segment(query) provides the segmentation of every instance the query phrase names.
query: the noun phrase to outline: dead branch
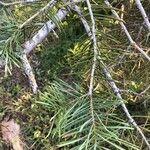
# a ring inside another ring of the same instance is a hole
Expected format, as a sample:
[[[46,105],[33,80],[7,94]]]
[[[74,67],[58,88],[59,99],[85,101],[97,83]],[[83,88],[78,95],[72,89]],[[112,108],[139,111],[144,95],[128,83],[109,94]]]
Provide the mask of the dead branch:
[[[23,44],[22,45],[24,49],[24,51],[27,55],[28,54],[39,44],[46,38],[48,34],[56,28],[56,24],[51,20],[50,20],[45,23],[44,24],[42,28],[36,33],[35,34],[31,39],[27,41]],[[66,16],[68,12],[68,10],[64,8],[61,9],[60,8],[55,16],[55,18],[56,18],[60,21],[62,21]],[[75,0],[72,2],[68,2],[67,5],[71,5],[72,4],[81,2],[81,0]],[[1,58],[0,60],[0,68],[2,68],[5,64],[3,60]],[[37,16],[35,13],[35,16],[30,20],[35,19],[33,18]],[[22,27],[25,25],[20,25],[20,27]],[[46,7],[45,5],[46,9],[48,9],[47,5]]]
[[[123,92],[132,93],[137,96],[143,96],[150,88],[150,84],[148,87],[141,92],[140,93],[132,91],[133,90],[121,90],[120,88],[120,92]]]
[[[25,53],[23,53],[21,57],[23,69],[28,77],[29,82],[33,92],[35,95],[37,93],[38,87],[34,74],[32,70],[32,68],[29,62]]]
[[[26,54],[30,53],[36,46],[44,40],[51,31],[53,31],[56,26],[56,24],[51,20],[49,20],[49,21],[45,23],[41,29],[32,37],[33,38],[29,40],[24,43],[23,46]],[[55,16],[55,19],[56,17],[58,21],[62,21],[66,16],[69,13],[67,9],[63,8],[61,8],[61,10],[60,8]],[[67,3],[67,5],[68,5],[81,2],[81,0],[75,0],[71,3]]]
[[[142,48],[138,46],[134,40],[132,38],[125,25],[123,22],[119,22],[128,39],[131,45],[137,49],[141,54],[143,54],[144,57],[147,58],[148,61],[150,61],[150,57],[148,55]],[[121,20],[119,16],[116,11],[115,11],[111,5],[108,0],[105,0],[105,4],[110,8],[112,12],[116,17],[118,20]]]
[[[56,24],[51,20],[49,20],[49,21],[45,23],[41,29],[28,41],[27,41],[22,45],[26,54],[30,53],[36,46],[44,40],[47,36],[56,26]],[[60,21],[64,19],[66,16],[68,12],[65,8],[62,8],[61,10],[60,8],[55,17]]]
[[[139,10],[144,20],[144,22],[145,22],[147,27],[150,33],[150,23],[147,15],[144,9],[140,0],[135,0],[135,2],[137,6],[137,7]]]

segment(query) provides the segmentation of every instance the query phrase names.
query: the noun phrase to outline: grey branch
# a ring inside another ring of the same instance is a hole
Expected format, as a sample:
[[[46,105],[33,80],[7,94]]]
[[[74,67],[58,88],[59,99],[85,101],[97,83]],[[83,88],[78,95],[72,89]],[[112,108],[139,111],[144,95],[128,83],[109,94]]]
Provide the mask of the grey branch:
[[[45,23],[41,29],[28,41],[27,41],[21,46],[23,47],[22,52],[25,54],[22,54],[21,58],[23,66],[23,68],[25,72],[28,77],[29,81],[33,91],[33,93],[37,93],[37,89],[38,87],[30,64],[27,58],[26,54],[30,53],[34,48],[44,40],[51,31],[53,31],[56,26],[56,24],[51,20],[49,20],[49,21]],[[33,19],[39,15],[41,13],[49,9],[55,2],[55,0],[51,0],[48,4],[39,11],[19,27],[21,28],[31,21]],[[55,17],[60,21],[62,21],[66,16],[68,12],[64,7],[63,9],[59,9]],[[25,1],[18,1],[13,3],[13,5],[25,2],[34,2],[38,0],[27,0]],[[0,67],[2,67],[6,64],[5,63],[1,58],[0,60]],[[7,5],[12,5],[12,3],[7,3],[7,4],[0,1],[0,4]],[[74,0],[74,4],[75,3],[81,2],[78,0]],[[70,3],[66,4],[69,5],[69,4]],[[71,2],[70,4],[72,4]]]
[[[23,68],[28,77],[29,81],[33,91],[33,93],[37,93],[37,89],[38,87],[36,82],[35,77],[32,71],[32,69],[27,59],[26,53],[27,54],[32,50],[40,43],[46,38],[50,31],[54,31],[53,30],[56,26],[55,22],[54,24],[51,20],[44,24],[44,25],[38,32],[38,33],[34,35],[36,36],[33,36],[33,38],[25,43],[24,42],[23,49],[24,47],[23,52],[24,50],[25,54],[23,54],[22,58]],[[56,15],[59,20],[62,20],[67,14],[67,10],[63,9],[60,9]]]
[[[148,61],[150,61],[150,58],[147,54],[142,48],[138,46],[132,38],[126,27],[123,22],[119,22],[128,39],[129,40],[131,45],[135,47],[141,54],[143,54],[144,57],[147,58]],[[116,11],[115,11],[111,5],[108,0],[105,0],[105,4],[110,8],[112,12],[116,17],[118,20],[121,20],[119,16]]]
[[[49,22],[44,23],[43,27],[36,33],[35,34],[31,39],[27,41],[23,44],[22,45],[24,49],[24,51],[27,55],[28,54],[39,44],[46,38],[48,34],[56,28],[56,24],[51,20],[47,21]],[[68,12],[64,7],[63,9],[59,9],[56,15],[54,16],[60,21],[62,21],[66,16]],[[1,58],[0,60],[0,67],[2,68],[5,64],[3,60]],[[67,5],[75,3],[81,2],[81,0],[74,0],[74,2],[72,3],[67,3]]]
[[[32,68],[29,62],[25,53],[22,53],[21,59],[22,61],[23,69],[28,77],[30,84],[31,87],[34,94],[38,93],[37,92],[38,87],[36,82],[34,74],[32,70]]]
[[[140,0],[135,0],[137,6],[140,11],[145,23],[146,23],[146,25],[150,33],[150,23],[147,15],[144,9]]]
[[[44,40],[47,36],[56,26],[56,24],[51,20],[49,20],[49,21],[45,23],[41,29],[31,38],[33,39],[29,39],[31,40],[25,42],[22,46],[24,47],[24,50],[26,54],[30,53],[36,46]],[[59,21],[63,20],[66,16],[68,12],[65,8],[63,9],[61,9],[57,12],[56,17]]]
[[[30,51],[34,48],[38,45],[37,44],[41,43],[42,41],[48,34],[55,26],[55,25],[52,21],[50,22],[51,21],[47,22],[48,23],[44,25],[32,39],[33,40],[31,40],[27,42],[27,46],[29,46],[30,50]],[[26,54],[23,54],[22,57],[23,68],[28,77],[29,81],[33,91],[33,93],[37,93],[37,89],[38,87],[36,82],[35,77],[33,73],[32,69],[27,59],[27,56],[26,55],[29,51],[28,52],[26,48],[23,50]],[[31,49],[30,45],[31,43],[32,47]],[[50,29],[51,26],[51,30]]]

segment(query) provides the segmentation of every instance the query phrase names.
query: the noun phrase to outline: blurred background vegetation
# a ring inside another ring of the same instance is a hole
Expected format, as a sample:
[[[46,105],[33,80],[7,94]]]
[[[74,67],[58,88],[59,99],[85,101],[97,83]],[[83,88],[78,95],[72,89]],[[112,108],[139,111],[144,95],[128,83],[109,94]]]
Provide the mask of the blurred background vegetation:
[[[122,149],[137,150],[147,149],[138,132],[132,128],[121,108],[119,106],[119,101],[111,90],[102,72],[100,63],[97,64],[94,83],[94,109],[96,121],[94,129],[90,123],[91,119],[90,114],[90,103],[88,97],[85,95],[88,90],[90,75],[90,71],[93,60],[93,54],[91,50],[91,42],[86,33],[78,15],[72,10],[62,22],[58,22],[57,28],[54,32],[50,33],[46,39],[35,49],[31,53],[28,58],[32,65],[40,90],[37,95],[33,95],[29,87],[28,79],[21,68],[21,64],[18,55],[18,50],[21,44],[33,36],[36,31],[41,28],[43,23],[50,19],[57,22],[54,15],[58,9],[65,5],[60,1],[51,9],[46,13],[41,14],[21,30],[17,27],[49,2],[45,0],[44,1],[32,4],[20,5],[16,5],[8,7],[4,7],[0,5],[0,55],[7,63],[5,68],[0,69],[0,119],[2,120],[5,115],[9,115],[14,118],[21,125],[21,140],[23,141],[25,149],[42,150],[85,150],[109,149],[111,150]],[[104,3],[103,1],[97,0],[92,1],[92,7],[96,21],[98,53],[106,64],[117,84],[122,91],[122,95],[130,112],[143,132],[150,141],[150,89],[142,93],[150,84],[150,67],[149,63],[136,49],[129,47],[129,43],[125,35],[121,29],[118,22]],[[134,2],[130,1],[119,1],[111,0],[112,4],[116,9],[119,15],[122,15],[128,29],[135,40],[149,55],[150,53],[150,40],[148,37],[148,32],[146,28],[143,24],[143,20]],[[85,3],[81,3],[80,6],[85,17],[90,22],[90,17]],[[141,1],[149,16],[150,1]],[[1,140],[0,149],[3,149],[3,140]],[[120,11],[122,6],[124,6],[124,11]]]

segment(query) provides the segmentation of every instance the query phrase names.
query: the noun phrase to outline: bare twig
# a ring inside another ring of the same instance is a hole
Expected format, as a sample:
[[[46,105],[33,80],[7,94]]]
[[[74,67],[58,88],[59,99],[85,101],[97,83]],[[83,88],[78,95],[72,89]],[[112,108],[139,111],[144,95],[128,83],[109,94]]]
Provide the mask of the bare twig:
[[[140,37],[144,26],[145,22],[143,22],[139,29],[139,31],[137,35],[137,37],[135,41],[139,41],[138,40]]]
[[[130,44],[136,48],[141,54],[144,54],[142,55],[150,61],[150,58],[147,54],[142,48],[138,46],[132,38],[126,27],[123,22],[119,22],[127,37],[130,42]],[[108,0],[105,0],[105,4],[110,8],[112,12],[116,17],[119,21],[120,19],[120,18],[116,11],[115,11],[111,5]]]
[[[120,89],[120,92],[125,92],[132,93],[137,96],[143,96],[150,88],[150,84],[148,87],[141,92],[140,93],[132,91],[133,90],[124,90]]]
[[[21,58],[23,66],[23,68],[25,72],[28,77],[29,81],[33,91],[33,93],[37,93],[37,89],[38,87],[30,64],[27,58],[26,54],[27,54],[32,50],[40,43],[46,38],[49,32],[54,31],[54,29],[56,26],[56,24],[51,20],[47,22],[46,22],[40,30],[34,35],[32,39],[26,42],[22,45],[24,54],[22,54]],[[51,0],[49,3],[34,15],[21,25],[20,28],[22,28],[24,26],[41,13],[49,9],[55,2],[55,0]],[[65,8],[61,8],[57,13],[55,17],[60,21],[64,19],[68,12]],[[27,0],[25,1],[20,1],[12,3],[7,4],[7,6],[9,5],[13,5],[18,4],[24,2],[33,2],[37,0]],[[74,2],[72,3],[67,3],[67,5],[80,2],[82,0],[74,0]],[[5,64],[1,59],[0,62],[0,67],[3,67]],[[0,4],[2,4],[6,5],[6,3],[4,3],[0,1],[1,2]]]
[[[23,63],[23,67],[29,79],[31,87],[32,87],[34,93],[38,92],[37,91],[37,87],[38,87],[36,83],[36,81],[34,75],[32,71],[32,69],[28,61],[27,60],[26,54],[27,54],[33,49],[46,38],[49,33],[49,32],[53,31],[53,30],[56,26],[56,24],[51,20],[49,21],[43,25],[43,27],[37,32],[38,33],[34,35],[32,39],[28,41],[23,44],[24,52],[27,53],[23,55],[23,60],[22,58]],[[35,17],[44,11],[50,8],[55,2],[54,0],[51,1],[47,4],[49,5],[47,5],[33,16],[25,23],[22,26],[22,27],[27,23],[31,21]],[[57,13],[55,17],[60,21],[67,15],[68,11],[64,8],[62,9],[60,9]]]
[[[142,131],[138,126],[130,114],[124,102],[120,93],[120,91],[118,87],[117,87],[115,82],[112,78],[111,75],[108,70],[106,66],[103,62],[101,58],[101,57],[98,56],[98,58],[101,64],[102,64],[102,68],[104,73],[108,80],[108,83],[109,81],[111,87],[113,91],[117,96],[120,100],[120,104],[122,107],[125,113],[129,120],[129,121],[141,135],[143,139],[148,147],[149,149],[150,147],[150,146],[145,136]],[[82,22],[84,26],[86,29],[87,32],[88,30],[87,34],[91,33],[92,35],[91,31],[89,31],[90,28],[86,20],[83,21],[85,22]],[[83,23],[86,22],[86,24]]]
[[[42,0],[23,0],[21,1],[16,1],[11,3],[7,3],[0,1],[0,5],[5,6],[10,6],[14,5],[23,4],[29,3],[38,2]]]
[[[24,23],[19,26],[20,29],[24,27],[24,26],[30,22],[35,18],[42,13],[46,11],[52,7],[53,7],[56,2],[56,0],[51,0],[46,6],[42,8],[36,13],[31,17],[24,22]]]
[[[139,94],[139,95],[143,95],[145,93],[150,89],[150,84],[147,88],[140,93]]]
[[[124,11],[125,7],[122,3],[121,7],[121,11],[122,11],[120,16],[121,20],[125,20],[123,19],[124,17]]]
[[[135,0],[135,2],[137,6],[140,11],[145,23],[146,23],[146,25],[150,33],[150,23],[147,15],[144,9],[140,0]]]
[[[39,44],[46,38],[48,34],[56,28],[56,24],[51,20],[50,20],[45,23],[44,24],[42,28],[29,40],[27,41],[23,44],[22,45],[24,49],[24,51],[27,55],[28,54]],[[66,16],[68,12],[68,10],[64,8],[61,9],[60,8],[55,16],[55,18],[56,18],[60,21],[62,21]],[[76,3],[81,2],[81,0],[75,0],[72,2],[68,2],[67,5],[73,4]],[[0,66],[1,68],[6,64],[2,62],[4,62],[4,61],[0,59]]]

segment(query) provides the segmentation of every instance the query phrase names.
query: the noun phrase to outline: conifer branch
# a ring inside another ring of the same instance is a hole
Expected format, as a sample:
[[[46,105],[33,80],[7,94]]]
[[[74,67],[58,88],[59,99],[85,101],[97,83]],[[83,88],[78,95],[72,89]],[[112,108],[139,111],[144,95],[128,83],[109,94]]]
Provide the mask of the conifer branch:
[[[142,16],[147,27],[150,33],[150,23],[147,15],[144,9],[140,0],[135,0],[135,2],[137,6],[138,10],[139,9]]]
[[[96,32],[95,21],[91,6],[90,2],[91,1],[87,0],[86,1],[88,8],[91,19],[92,25],[92,33],[90,27],[87,22],[83,15],[82,14],[80,8],[76,5],[74,5],[73,9],[76,11],[80,18],[82,23],[83,23],[85,29],[88,35],[93,42],[93,46],[94,54],[93,62],[91,72],[90,78],[90,82],[88,94],[90,98],[90,105],[92,120],[94,126],[95,122],[94,114],[93,97],[93,92],[94,76],[96,67],[97,55],[97,47]]]
[[[96,32],[96,28],[94,16],[92,10],[91,5],[89,0],[86,0],[86,1],[90,15],[92,24],[92,35],[91,39],[93,42],[93,47],[94,55],[92,68],[91,73],[90,83],[89,90],[89,95],[92,95],[93,90],[94,78],[95,71],[96,67],[97,55],[98,54],[97,49],[97,45]]]
[[[132,38],[126,27],[123,22],[119,22],[128,39],[131,45],[137,49],[141,54],[143,54],[144,57],[147,58],[148,61],[150,61],[150,56],[148,56],[146,52],[140,47],[136,44],[136,43]],[[110,8],[112,12],[116,17],[118,20],[121,20],[119,16],[116,11],[115,11],[111,5],[108,0],[105,0],[105,4]]]
[[[100,61],[101,65],[102,63],[102,68],[105,76],[106,76],[109,83],[114,93],[115,94],[116,94],[120,101],[120,106],[121,104],[122,108],[126,115],[129,121],[140,134],[148,147],[150,150],[150,145],[142,131],[138,126],[137,124],[130,114],[124,102],[120,93],[120,89],[116,86],[116,84],[108,70],[106,66],[102,60],[101,57],[98,57]],[[83,21],[86,21],[86,24],[83,23],[85,22],[82,22],[84,26],[88,32],[87,34],[92,31],[89,31],[90,27],[87,28],[87,24],[89,26],[87,22],[86,20]]]
[[[89,87],[89,93],[88,93],[90,97],[90,104],[92,119],[93,125],[95,125],[94,109],[93,106],[94,108],[93,103],[93,92],[94,78],[96,66],[97,58],[97,53],[98,55],[97,48],[97,44],[96,33],[96,29],[95,20],[91,6],[90,1],[88,0],[86,0],[87,5],[89,12],[92,24],[92,28],[91,39],[93,42],[93,49],[94,53],[93,62],[91,70],[90,84]],[[82,22],[85,22],[85,20],[81,18]],[[89,28],[85,30],[87,31],[91,28],[89,27]],[[90,32],[88,32],[88,35],[90,35]],[[87,28],[87,23],[86,26]]]

